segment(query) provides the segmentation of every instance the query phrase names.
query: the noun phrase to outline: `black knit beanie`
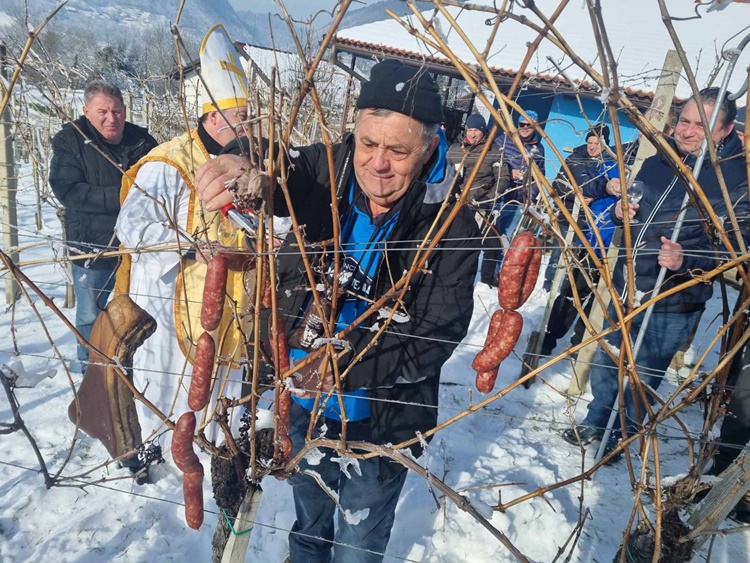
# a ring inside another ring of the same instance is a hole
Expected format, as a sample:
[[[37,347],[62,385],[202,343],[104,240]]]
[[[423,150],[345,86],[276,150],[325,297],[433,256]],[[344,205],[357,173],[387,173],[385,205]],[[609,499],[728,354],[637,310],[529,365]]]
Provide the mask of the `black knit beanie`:
[[[465,129],[479,129],[485,136],[488,132],[487,124],[484,118],[481,114],[473,114],[468,116],[465,123]]]
[[[397,60],[387,59],[373,66],[371,70],[369,81],[362,84],[360,94],[356,104],[357,109],[388,109],[408,116],[425,123],[440,123],[445,121],[442,110],[442,102],[437,85],[433,79],[425,70],[405,65]]]
[[[604,123],[600,123],[594,125],[591,130],[587,133],[586,138],[586,142],[592,136],[596,136],[601,138],[604,142],[605,145],[609,145],[610,141],[610,130],[608,126]]]

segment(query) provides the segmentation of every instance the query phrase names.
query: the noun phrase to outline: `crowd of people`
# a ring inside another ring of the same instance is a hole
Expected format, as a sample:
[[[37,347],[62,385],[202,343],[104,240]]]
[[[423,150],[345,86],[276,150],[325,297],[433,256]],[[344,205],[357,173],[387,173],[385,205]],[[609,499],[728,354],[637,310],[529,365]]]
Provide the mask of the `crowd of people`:
[[[528,167],[534,161],[543,176],[546,163],[538,113],[526,109],[516,120],[518,139],[501,132],[480,164],[478,160],[491,129],[480,114],[467,115],[464,138],[450,146],[441,128],[443,103],[436,83],[427,71],[388,59],[372,66],[369,82],[362,84],[355,127],[328,150],[322,143],[296,148],[288,153],[287,197],[277,188],[271,195],[276,216],[294,215],[305,227],[305,244],[317,250],[313,271],[318,278],[310,281],[294,233],[289,234],[276,255],[277,310],[287,335],[296,332],[320,300],[331,300],[329,288],[338,284],[336,326],[348,326],[379,299],[400,318],[383,334],[376,330],[379,320],[373,315],[347,334],[340,367],[347,368],[342,397],[330,399],[313,433],[338,440],[345,419],[348,439],[389,445],[407,441],[436,426],[441,368],[470,329],[475,279],[496,288],[502,256],[501,235],[511,236],[524,215],[543,195]],[[210,31],[201,48],[202,76],[208,87],[200,101],[201,116],[195,128],[159,146],[145,130],[126,122],[122,95],[116,87],[95,81],[86,88],[84,115],[55,136],[49,184],[65,209],[65,233],[70,245],[89,260],[73,265],[77,304],[76,326],[86,339],[111,290],[126,293],[158,321],[157,331],[136,353],[133,363],[134,385],[163,413],[164,419],[138,404],[144,440],[158,435],[166,451],[170,443],[165,421],[191,409],[186,401],[200,319],[207,253],[248,249],[244,235],[219,210],[235,201],[229,187],[252,166],[244,124],[247,120],[247,85],[226,32],[219,25]],[[692,279],[694,272],[712,270],[728,253],[719,240],[702,227],[700,204],[690,204],[686,223],[675,242],[669,239],[688,188],[661,154],[646,160],[637,177],[647,186],[639,204],[623,204],[620,170],[609,146],[609,127],[598,123],[565,162],[573,177],[560,172],[551,185],[563,201],[572,205],[576,183],[591,211],[605,250],[626,213],[631,219],[636,290],[648,296],[661,267],[669,270],[662,292]],[[332,450],[320,459],[304,460],[291,479],[297,520],[289,537],[291,561],[329,561],[333,550],[336,561],[373,561],[387,546],[407,469],[382,457],[359,460],[358,471],[348,473]],[[642,381],[654,389],[711,296],[711,285],[700,283],[668,296],[656,304],[638,360]],[[248,296],[254,296],[254,278],[241,268],[228,272],[228,305],[219,332],[223,334],[212,396],[241,396],[239,363],[254,355],[244,346],[251,331]],[[734,248],[740,236],[749,241],[747,176],[738,129],[745,115],[710,88],[700,93],[705,114],[720,113],[711,135],[721,158],[721,171],[743,232],[727,231]],[[334,390],[334,370],[328,358],[306,361],[315,346],[295,340],[290,347],[290,363],[303,365],[296,376],[289,434],[295,454],[304,447],[315,402],[314,393]],[[586,418],[562,436],[575,445],[601,440],[618,392],[616,364],[602,348],[591,371],[592,397]],[[415,272],[402,299],[394,285],[413,264],[419,242],[445,223],[442,204],[479,166],[469,190],[470,205],[461,208],[443,236],[452,242],[430,256],[429,266]],[[696,100],[691,98],[663,134],[688,166],[696,161],[704,134]],[[726,444],[745,445],[750,427],[750,376],[738,361],[732,384],[737,386],[721,438]],[[550,354],[578,316],[571,304],[572,286],[568,281],[560,289],[541,353]],[[626,389],[627,425],[613,433],[607,451],[615,451],[619,439],[639,430],[646,407]],[[695,174],[718,216],[728,213],[714,168],[706,164]],[[582,251],[572,278],[584,298],[595,271]],[[713,471],[722,471],[740,450],[726,446],[718,452]],[[99,251],[119,245],[134,252],[130,259],[98,258]],[[617,291],[627,290],[623,253],[613,272]],[[333,236],[338,225],[341,273],[334,285]],[[259,327],[262,344],[271,350],[271,332]],[[632,163],[638,143],[627,147],[625,165]],[[84,371],[89,351],[82,346],[77,354]],[[219,439],[214,427],[203,428],[208,440]],[[369,513],[356,525],[345,515]],[[167,251],[139,252],[159,245],[172,245]],[[621,333],[614,331],[609,342],[619,348]],[[630,337],[636,335],[643,316],[635,318]],[[126,460],[133,471],[142,471],[137,459]],[[265,328],[272,313],[266,308],[260,318]],[[421,445],[410,448],[418,457]]]
[[[666,157],[659,154],[647,159],[634,179],[645,184],[642,200],[631,205],[621,195],[620,174],[613,147],[609,147],[609,127],[599,123],[585,134],[586,143],[574,149],[566,161],[570,176],[562,168],[551,186],[570,209],[577,185],[596,225],[581,224],[588,242],[600,259],[606,253],[617,227],[623,226],[623,213],[630,214],[635,291],[639,301],[653,293],[662,267],[668,272],[659,290],[663,293],[692,279],[696,272],[711,271],[730,256],[729,249],[704,225],[705,207],[695,201],[687,206],[684,223],[675,241],[671,240],[677,219],[685,205],[686,193],[692,193]],[[579,423],[563,432],[562,438],[573,446],[586,445],[602,440],[609,425],[612,430],[602,450],[611,464],[623,457],[620,440],[641,430],[647,409],[641,397],[634,395],[630,387],[619,389],[617,362],[610,352],[622,347],[622,332],[614,331],[607,339],[609,350],[599,346],[589,375],[593,399],[587,404],[587,416]],[[658,389],[675,354],[689,344],[700,316],[712,294],[712,284],[700,283],[669,295],[655,304],[636,359],[642,384],[654,390]],[[744,142],[745,110],[726,97],[718,100],[719,88],[706,88],[699,93],[708,120],[715,111],[719,114],[711,133],[734,214],[738,217],[740,232],[728,228],[729,240],[735,252],[750,234],[748,187]],[[592,294],[600,275],[583,249],[571,262],[573,284],[566,275],[554,299],[540,354],[548,357],[578,318],[570,345],[581,343],[586,329],[574,304],[573,287],[584,304],[584,312],[588,313],[593,303]],[[708,472],[717,475],[728,467],[750,440],[750,371],[738,357],[730,373],[726,388],[734,389],[721,432],[719,452]],[[670,112],[662,132],[687,167],[692,167],[703,149],[704,130],[695,97],[683,104],[676,125]],[[714,212],[726,220],[730,214],[714,169],[706,159],[700,169],[694,172]],[[467,155],[478,152],[485,140],[480,116],[472,115],[467,120],[467,133],[462,142],[451,147],[455,162],[459,162],[460,146]],[[511,190],[507,173],[495,172],[497,189],[495,202],[476,202],[481,222],[488,223],[486,215],[515,201],[503,196]],[[620,249],[613,273],[614,288],[624,300],[627,290],[626,252]],[[552,277],[560,259],[561,248],[558,241],[550,253],[544,289],[550,290]],[[750,495],[745,495],[735,509],[735,518],[750,522]],[[485,262],[496,259],[483,243],[482,282],[496,287],[496,279],[485,273]],[[626,426],[621,428],[619,415],[609,422],[618,405],[618,395],[622,390],[626,407]],[[623,147],[625,166],[633,164],[641,138]],[[481,166],[486,170],[513,166],[502,153]],[[630,330],[631,345],[636,342],[645,314],[635,317]],[[513,234],[498,221],[492,238]],[[462,161],[464,178],[469,176],[473,163],[469,157]],[[532,204],[537,191],[527,190],[526,203]],[[609,307],[608,318],[615,319],[614,305]],[[538,155],[530,148],[526,161]],[[506,135],[501,135],[495,142],[505,143]],[[494,274],[496,263],[486,268]],[[561,220],[562,232],[568,226]]]

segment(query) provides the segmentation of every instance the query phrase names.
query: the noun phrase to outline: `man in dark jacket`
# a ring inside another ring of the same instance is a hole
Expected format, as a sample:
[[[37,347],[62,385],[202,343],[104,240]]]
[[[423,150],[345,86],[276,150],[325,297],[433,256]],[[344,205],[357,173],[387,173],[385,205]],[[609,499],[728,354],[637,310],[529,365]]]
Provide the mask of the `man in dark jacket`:
[[[65,209],[64,224],[67,245],[74,250],[73,254],[88,254],[117,249],[118,242],[114,235],[114,227],[120,207],[120,187],[123,173],[158,144],[145,129],[125,121],[126,110],[121,92],[117,87],[96,80],[87,85],[84,94],[84,116],[66,125],[53,137],[49,182],[54,194]],[[118,264],[117,257],[101,258],[96,257],[72,263],[73,282],[76,299],[76,327],[88,341],[96,317],[105,304],[114,285],[114,272]],[[77,355],[83,372],[88,359],[88,350],[79,344]]]
[[[519,115],[517,119],[518,132],[528,157],[536,161],[543,174],[545,171],[545,149],[541,142],[541,137],[534,128],[538,122],[538,113],[533,110],[525,110],[527,116]],[[522,183],[524,175],[528,169],[523,154],[506,133],[500,133],[493,142],[502,150],[506,162],[511,170],[512,179],[518,188]],[[514,199],[520,199],[516,194]]]
[[[531,181],[524,155],[535,161],[543,174],[545,174],[545,150],[540,137],[535,128],[538,122],[538,113],[533,110],[525,110],[526,115],[519,115],[517,119],[518,133],[524,148],[526,155],[521,152],[509,136],[505,133],[498,135],[495,140],[495,144],[499,147],[503,155],[502,163],[510,168],[512,187],[504,196],[504,207],[500,218],[501,228],[501,234],[511,233],[520,219],[523,203],[533,204],[537,198],[538,192],[537,186]],[[524,192],[524,186],[528,186],[528,191]]]
[[[616,178],[617,174],[616,163],[604,149],[609,143],[609,127],[604,124],[596,124],[586,135],[586,144],[576,147],[571,155],[566,159],[566,163],[572,175],[572,180],[566,176],[565,171],[562,167],[553,183],[553,187],[565,203],[568,209],[572,211],[575,198],[573,187],[573,180],[579,186],[587,203],[592,205],[595,200],[601,202],[607,198],[619,195],[619,183],[610,182],[611,178]],[[545,290],[550,291],[555,272],[560,262],[561,250],[559,243],[555,242],[545,274]],[[558,219],[562,234],[566,234],[568,225],[561,214]],[[585,222],[581,222],[581,226],[585,228]],[[554,343],[549,342],[554,348]],[[548,351],[552,350],[547,346]]]
[[[339,330],[363,313],[372,301],[384,296],[413,264],[421,240],[444,225],[447,213],[438,214],[452,187],[452,170],[446,166],[444,138],[437,129],[442,119],[441,100],[434,80],[425,72],[388,59],[374,66],[356,104],[360,111],[354,133],[332,147],[341,239],[340,269],[336,316]],[[384,333],[377,330],[385,321],[371,316],[345,337],[352,352],[341,361],[343,397],[333,391],[312,435],[340,439],[342,428],[339,398],[346,409],[347,439],[396,445],[436,426],[440,370],[467,331],[473,307],[473,284],[478,258],[475,240],[480,234],[470,210],[463,206],[424,268],[412,277],[403,299],[389,299],[381,310],[385,316],[396,315]],[[396,506],[407,473],[404,467],[380,458],[357,461],[357,467],[341,462],[337,453],[326,449],[323,456],[303,460],[290,481],[293,487],[297,519],[289,538],[291,561],[330,561],[331,540],[335,540],[335,559],[373,561],[386,550]],[[315,246],[313,269],[320,275],[308,281],[294,237],[290,235],[278,254],[278,308],[284,319],[294,362],[301,360],[316,345],[320,345],[314,324],[306,324],[317,308],[311,308],[311,289],[319,291],[320,301],[330,305],[332,278],[330,242]],[[322,243],[334,237],[330,179],[325,145],[319,144],[292,150],[287,188],[297,221],[305,226],[306,243]],[[310,419],[311,395],[320,391],[324,400],[333,387],[326,357],[297,379],[296,385],[304,395],[294,398],[291,435],[295,454],[304,446]],[[244,158],[226,154],[205,164],[197,173],[197,190],[207,209],[216,209],[233,200],[225,188],[248,163]],[[275,190],[274,213],[284,215],[290,213],[280,189]],[[338,531],[334,534],[335,501],[316,479],[317,475],[327,488],[338,493]],[[300,322],[314,334],[308,347]],[[417,444],[411,451],[418,456],[422,448]]]
[[[503,196],[510,183],[510,172],[507,166],[500,167],[499,163],[503,154],[499,146],[494,142],[481,165],[469,192],[469,198],[481,207],[492,206],[498,201],[498,197]],[[468,177],[475,167],[487,137],[488,129],[484,117],[479,114],[472,114],[466,119],[464,139],[460,142],[454,143],[450,146],[447,156],[449,164],[457,169],[462,180]]]
[[[586,144],[576,147],[566,161],[574,180],[578,184],[585,198],[597,199],[611,195],[620,195],[607,192],[608,177],[606,172],[616,164],[614,160],[603,148],[609,144],[609,127],[604,124],[598,124],[586,133]],[[561,198],[572,201],[573,195],[572,183],[566,176],[564,169],[562,167],[552,185]]]
[[[713,270],[726,255],[726,251],[705,221],[706,211],[695,199],[691,200],[677,242],[670,242],[675,222],[682,208],[687,187],[663,156],[658,154],[645,161],[637,177],[645,183],[645,194],[639,204],[628,206],[627,212],[640,222],[632,224],[633,262],[637,303],[647,299],[653,290],[661,267],[665,267],[669,272],[660,290],[662,295],[674,287],[693,279],[693,273]],[[712,294],[712,285],[700,282],[656,302],[637,360],[640,379],[644,385],[657,389],[672,358],[688,337],[695,320]],[[722,173],[745,241],[749,240],[747,179],[744,158],[729,158],[742,152],[742,147],[733,129],[737,105],[725,98],[717,109],[718,88],[709,88],[700,93],[707,119],[715,110],[720,112],[712,134],[721,162]],[[618,393],[617,369],[608,354],[600,349],[595,357],[590,375],[593,396],[586,418],[576,429],[567,429],[562,437],[571,444],[588,443],[602,436]],[[674,133],[674,147],[688,166],[694,164],[705,135],[696,100],[691,98],[683,108]],[[707,159],[696,174],[701,187],[718,217],[726,217],[728,213],[713,166]],[[613,273],[614,286],[624,299],[627,289],[626,253],[621,252]],[[629,388],[625,393],[629,434],[637,430],[646,407],[639,403],[638,416]],[[644,315],[640,315],[633,320],[630,336],[635,343]],[[620,199],[613,208],[612,217],[617,224],[622,224],[623,211]],[[619,350],[622,335],[618,330],[608,337],[610,344]],[[617,444],[620,432],[614,432],[604,452],[610,452]],[[736,236],[728,226],[727,230],[736,250]],[[614,426],[619,429],[619,417]]]
[[[469,195],[485,219],[479,219],[487,225],[482,230],[485,234],[482,240],[483,256],[480,275],[481,282],[497,288],[497,277],[496,272],[502,246],[499,237],[503,232],[500,221],[501,201],[510,186],[510,169],[507,163],[503,163],[503,154],[499,145],[494,142],[481,164],[470,191]],[[488,130],[484,117],[479,114],[471,114],[466,121],[466,132],[463,142],[452,144],[448,151],[448,162],[458,170],[462,182],[470,175],[475,167],[487,137]]]

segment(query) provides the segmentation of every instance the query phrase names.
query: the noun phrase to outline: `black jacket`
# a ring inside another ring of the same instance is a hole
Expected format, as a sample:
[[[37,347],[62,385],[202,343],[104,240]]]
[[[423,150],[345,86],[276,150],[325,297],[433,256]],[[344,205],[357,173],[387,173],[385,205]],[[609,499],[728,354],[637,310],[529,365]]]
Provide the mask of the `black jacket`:
[[[510,169],[507,162],[503,162],[503,153],[500,147],[493,143],[481,165],[469,193],[469,197],[476,202],[490,207],[495,203],[500,203],[500,199],[507,191],[510,185]],[[468,177],[475,167],[483,147],[484,142],[478,145],[472,145],[464,143],[455,143],[450,146],[447,155],[448,163],[454,167],[463,163],[462,181]]]
[[[671,238],[675,222],[680,212],[687,187],[676,175],[669,163],[660,154],[646,159],[637,177],[645,183],[645,192],[636,217],[639,223],[632,225],[636,289],[645,293],[644,301],[649,298],[659,273],[658,252],[662,245],[661,236]],[[683,246],[684,261],[680,271],[668,271],[661,293],[692,278],[692,272],[711,271],[727,256],[726,250],[715,235],[708,236],[706,230],[708,216],[702,204],[691,198],[677,242]],[[725,159],[734,155],[741,155],[721,163],[721,168],[744,240],[750,241],[747,171],[740,141],[732,132],[719,149],[719,158]],[[683,290],[658,302],[654,309],[666,312],[688,312],[702,309],[705,303],[712,296],[712,284],[702,283]],[[697,179],[718,217],[727,217],[727,210],[713,166],[706,157]],[[614,283],[617,290],[624,294],[626,287],[625,254],[622,249],[614,273]],[[739,252],[736,234],[731,232],[731,223],[727,220],[725,226],[735,250]],[[691,168],[695,164],[695,157],[687,156],[684,163]],[[614,205],[610,215],[617,224],[623,223],[614,216]]]
[[[442,367],[467,332],[473,309],[473,287],[479,252],[476,240],[480,235],[472,213],[464,206],[421,272],[413,277],[403,303],[408,317],[404,322],[392,322],[388,329],[351,370],[344,381],[348,390],[366,388],[372,400],[370,404],[372,441],[377,444],[396,443],[415,437],[416,431],[426,431],[436,425],[440,374]],[[414,182],[407,192],[374,281],[373,299],[379,298],[410,268],[420,242],[430,230],[451,182],[429,187],[422,180]],[[291,162],[288,188],[298,222],[306,226],[306,240],[310,242],[324,241],[332,237],[331,195],[325,147],[321,144],[298,148]],[[291,233],[278,254],[278,291],[280,312],[284,315],[288,335],[302,316],[307,284],[298,248]],[[354,146],[353,135],[348,135],[333,148],[338,194],[349,187],[353,172],[352,162]],[[356,353],[371,344],[375,335],[369,328],[383,322],[374,315],[347,337]],[[275,194],[275,214],[285,216],[288,212],[280,189]],[[346,212],[347,198],[340,198],[340,215]],[[385,462],[380,471],[399,471]],[[422,448],[417,445],[413,450],[417,456]],[[433,232],[443,224],[445,214]]]
[[[108,249],[116,249],[119,243],[113,236],[116,221],[120,208],[120,191],[122,172],[134,164],[158,144],[146,129],[126,122],[121,143],[117,145],[106,144],[84,115],[74,122],[92,142],[87,142],[71,123],[65,124],[52,140],[53,157],[51,162],[49,182],[53,192],[65,209],[64,227],[68,244],[87,254]],[[112,269],[119,263],[116,257],[93,260],[87,265],[94,269]],[[101,155],[92,144],[104,151],[121,169],[116,168]]]
[[[609,195],[606,191],[607,176],[602,174],[604,160],[599,157],[591,157],[587,151],[587,144],[575,148],[570,156],[565,161],[584,196],[589,198],[598,199]],[[566,176],[564,169],[562,166],[552,185],[560,197],[567,201],[572,202],[574,197],[571,185]]]

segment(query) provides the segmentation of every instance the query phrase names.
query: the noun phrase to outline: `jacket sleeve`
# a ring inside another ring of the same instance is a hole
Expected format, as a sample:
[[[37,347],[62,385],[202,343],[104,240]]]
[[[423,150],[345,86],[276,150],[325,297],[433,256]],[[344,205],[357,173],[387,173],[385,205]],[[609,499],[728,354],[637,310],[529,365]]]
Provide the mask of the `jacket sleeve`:
[[[545,150],[544,146],[540,142],[538,146],[538,151],[536,155],[535,154],[535,159],[543,175],[546,175],[546,163]]]
[[[346,379],[346,389],[390,387],[400,384],[410,384],[429,378],[440,376],[441,368],[467,333],[473,310],[473,284],[477,269],[478,251],[472,235],[456,236],[447,232],[445,245],[435,251],[441,255],[437,261],[428,264],[426,268],[431,273],[426,274],[417,287],[412,286],[415,293],[408,309],[408,318],[392,321],[386,331],[375,340],[376,332],[366,329],[356,329],[348,337],[356,353],[371,346],[358,363],[354,365]],[[379,319],[375,327],[380,326],[383,320]]]
[[[290,199],[293,204],[296,216],[302,223],[307,215],[306,211],[312,207],[318,208],[317,202],[325,200],[325,205],[330,208],[330,189],[327,183],[328,179],[328,173],[327,158],[325,148],[321,143],[308,146],[290,149],[287,164],[287,180],[286,184]],[[283,217],[287,217],[291,215],[281,186],[278,182],[274,194],[274,214]]]
[[[175,226],[181,230],[186,247],[192,237],[182,229],[187,223],[189,208],[189,189],[175,168],[161,162],[147,162],[139,169],[134,186],[130,188],[117,219],[116,230],[118,237],[125,248],[132,249],[143,249],[148,247],[177,241],[178,237]],[[155,276],[159,277],[179,264],[180,256],[177,252],[146,252],[133,255],[133,260],[161,264],[155,270]]]
[[[57,134],[53,139],[52,144],[53,154],[50,166],[49,182],[54,195],[64,207],[87,213],[96,213],[118,211],[120,207],[119,198],[120,183],[104,186],[92,184],[87,177],[83,163],[83,156],[78,149],[77,144],[70,134],[66,135]],[[113,165],[100,156],[96,156],[102,159],[104,165]],[[78,135],[77,131],[71,134]]]
[[[494,191],[494,196],[497,198],[502,198],[509,190],[511,183],[510,167],[504,159],[501,152],[499,157],[493,164],[493,171],[496,187]]]
[[[725,217],[724,227],[735,251],[739,254],[740,248],[738,240],[740,236],[747,246],[750,242],[750,223],[747,218],[750,213],[750,202],[748,202],[748,179],[744,179],[731,188],[730,199],[735,202],[734,211],[740,231],[739,236],[734,230],[722,203],[722,212],[718,215]],[[682,267],[678,272],[683,273],[692,270],[711,270],[717,267],[723,258],[728,258],[729,254],[727,249],[716,236],[720,259],[714,253],[706,253],[707,246],[692,243],[692,241],[687,241],[683,246],[684,255]],[[744,175],[744,169],[739,173]],[[725,177],[730,176],[725,172]],[[716,201],[711,203],[716,205]],[[696,250],[700,252],[690,252]]]
[[[582,175],[580,185],[583,195],[587,198],[598,199],[606,197],[609,195],[606,190],[606,187],[608,179],[606,174],[601,170],[596,170],[592,167],[590,167],[585,175]]]

